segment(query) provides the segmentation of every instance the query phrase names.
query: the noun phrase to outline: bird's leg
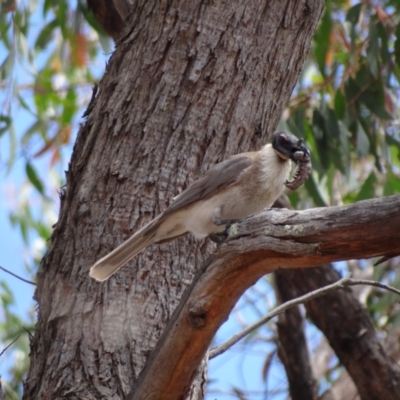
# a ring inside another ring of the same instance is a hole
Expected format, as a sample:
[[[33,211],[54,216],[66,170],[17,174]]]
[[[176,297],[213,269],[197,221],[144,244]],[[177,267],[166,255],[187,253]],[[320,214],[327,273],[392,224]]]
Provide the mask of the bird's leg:
[[[226,229],[224,230],[229,230],[232,224],[239,223],[242,221],[239,219],[222,220],[221,217],[221,209],[222,208],[218,207],[214,210],[213,214],[212,221],[216,226],[226,225]]]
[[[214,210],[212,221],[217,226],[225,225],[225,229],[223,231],[219,232],[215,232],[210,234],[209,237],[211,240],[218,244],[220,244],[226,241],[229,236],[229,232],[232,225],[236,223],[240,223],[241,221],[240,219],[224,220],[221,219],[221,208],[219,207]]]

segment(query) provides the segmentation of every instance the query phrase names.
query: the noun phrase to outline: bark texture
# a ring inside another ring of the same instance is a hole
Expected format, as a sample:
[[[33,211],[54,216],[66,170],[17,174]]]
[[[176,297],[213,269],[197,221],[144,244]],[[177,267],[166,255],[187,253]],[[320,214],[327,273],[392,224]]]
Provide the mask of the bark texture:
[[[278,344],[278,355],[285,369],[289,385],[289,392],[292,400],[315,400],[318,398],[317,391],[317,383],[313,375],[304,328],[304,321],[298,306],[296,306],[279,315],[277,324]],[[280,304],[295,298],[296,294],[292,288],[286,284],[285,271],[275,271],[275,285]]]
[[[316,209],[299,212],[284,210],[269,211],[249,218],[240,226],[237,234],[227,243],[218,248],[203,266],[176,310],[137,382],[128,400],[157,398],[168,400],[178,399],[186,391],[195,371],[195,366],[199,363],[219,326],[225,321],[234,305],[244,291],[263,275],[279,268],[295,268],[310,267],[350,258],[367,258],[392,254],[400,240],[400,195],[366,201],[347,206]],[[370,321],[365,318],[365,313],[358,312],[355,327],[349,327],[352,337],[341,337],[338,357],[345,353],[346,347],[355,345],[356,340],[366,334],[366,342],[360,345],[365,351],[347,353],[354,358],[345,362],[347,370],[353,368],[356,376],[363,367],[356,368],[360,358],[376,347],[372,360],[378,355],[382,372],[386,372],[385,383],[389,391],[398,397],[400,385],[400,372],[398,366],[391,362],[374,334]],[[363,399],[376,400],[379,386],[377,382],[366,382],[364,378],[361,394]],[[326,326],[320,327],[329,338],[332,333],[340,331],[340,327],[329,327],[330,322],[326,318]],[[369,387],[376,389],[370,393],[364,388]],[[358,302],[358,310],[363,309]]]
[[[208,242],[197,242],[191,238],[182,238],[169,244],[150,247],[104,284],[99,284],[88,278],[88,270],[95,261],[110,251],[165,208],[170,200],[197,175],[213,164],[237,152],[259,149],[275,128],[305,60],[324,2],[315,0],[203,2],[198,0],[189,2],[142,0],[133,3],[130,15],[87,116],[87,121],[80,129],[67,175],[67,189],[62,199],[59,220],[53,233],[49,250],[43,261],[37,287],[38,319],[31,351],[31,366],[25,386],[24,399],[123,399],[130,390],[194,275],[211,248]],[[193,374],[185,380],[176,399],[188,393]],[[192,372],[197,370],[203,351],[187,365]],[[192,393],[201,398],[201,384]],[[203,323],[195,311],[191,320]]]

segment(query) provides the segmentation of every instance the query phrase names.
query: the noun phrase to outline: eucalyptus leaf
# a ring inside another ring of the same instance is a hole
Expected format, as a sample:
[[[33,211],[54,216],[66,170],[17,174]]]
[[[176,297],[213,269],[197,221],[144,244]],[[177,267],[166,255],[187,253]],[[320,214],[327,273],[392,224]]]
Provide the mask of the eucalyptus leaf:
[[[362,4],[360,3],[359,3],[350,8],[346,16],[346,20],[354,25],[355,25],[358,23],[360,16]]]
[[[345,97],[340,88],[335,93],[334,105],[337,118],[341,120],[342,119],[344,118],[346,105],[346,101]]]
[[[43,195],[44,195],[44,187],[42,182],[37,174],[37,173],[34,167],[28,162],[26,164],[26,173],[29,180],[38,191]]]
[[[314,177],[311,174],[310,177],[306,180],[305,184],[305,188],[312,198],[316,206],[321,207],[326,207],[327,205],[323,198],[315,181]]]
[[[357,152],[360,157],[365,157],[369,152],[370,145],[368,137],[363,128],[361,124],[359,122],[357,132],[357,147],[356,145]]]
[[[369,66],[371,72],[374,77],[378,77],[379,69],[379,51],[378,34],[378,30],[376,24],[372,22],[370,25],[369,34],[369,44],[367,48],[367,58]]]
[[[375,196],[375,186],[378,180],[374,172],[371,172],[370,174],[363,184],[355,200],[355,201],[359,201],[374,198]]]

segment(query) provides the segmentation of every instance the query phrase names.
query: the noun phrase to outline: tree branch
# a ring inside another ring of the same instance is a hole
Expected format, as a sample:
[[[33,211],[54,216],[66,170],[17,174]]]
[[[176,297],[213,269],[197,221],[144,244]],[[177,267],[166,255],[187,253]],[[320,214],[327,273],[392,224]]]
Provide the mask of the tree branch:
[[[7,273],[24,282],[32,285],[36,286],[36,283],[32,281],[25,279],[12,272],[5,268],[1,266],[0,265],[0,269]]]
[[[346,206],[314,209],[303,211],[273,210],[251,217],[239,226],[237,235],[219,248],[207,261],[182,299],[138,380],[128,399],[161,398],[166,400],[180,398],[188,389],[193,376],[214,335],[218,328],[228,316],[235,303],[243,292],[263,275],[279,268],[298,268],[311,267],[339,260],[369,258],[393,254],[393,249],[397,248],[400,238],[400,195],[365,201]]]
[[[0,357],[4,354],[6,350],[10,347],[18,340],[21,335],[18,335],[15,339],[4,348],[0,353]]]
[[[257,321],[233,336],[220,346],[211,350],[209,354],[209,359],[216,357],[223,353],[250,333],[266,323],[274,317],[295,306],[325,294],[332,290],[347,286],[346,283],[351,281],[351,275],[349,275],[332,284],[316,290],[304,295],[288,301],[275,308],[274,310],[268,313]]]
[[[346,284],[345,286],[365,285],[367,285],[377,287],[385,290],[390,291],[398,295],[400,295],[400,290],[397,289],[391,286],[375,281],[368,280],[364,280],[350,279]]]
[[[209,354],[209,359],[215,358],[223,353],[234,345],[246,336],[266,323],[276,316],[293,307],[304,303],[315,298],[322,296],[333,290],[346,287],[358,285],[366,285],[378,287],[385,290],[390,291],[400,296],[400,290],[376,281],[364,280],[359,280],[351,278],[351,274],[350,274],[330,285],[328,285],[286,302],[277,307],[272,311],[268,313],[257,321],[231,337],[231,338],[221,345],[211,350]]]

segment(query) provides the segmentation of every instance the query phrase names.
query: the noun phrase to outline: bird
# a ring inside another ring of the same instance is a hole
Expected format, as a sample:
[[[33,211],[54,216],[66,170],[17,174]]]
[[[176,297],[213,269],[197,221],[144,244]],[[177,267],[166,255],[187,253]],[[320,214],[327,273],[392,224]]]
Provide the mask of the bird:
[[[98,281],[105,281],[120,268],[150,244],[161,243],[174,239],[189,232],[198,238],[210,237],[216,239],[216,235],[223,233],[231,224],[242,220],[251,215],[270,207],[283,193],[286,187],[296,188],[307,178],[311,168],[310,159],[310,152],[301,139],[286,131],[278,131],[273,136],[272,143],[267,144],[258,151],[241,153],[233,156],[213,166],[202,176],[176,197],[167,209],[135,233],[118,247],[95,263],[90,270],[90,276]],[[300,173],[296,173],[292,182],[287,181],[291,168],[291,160],[300,165],[299,161],[308,166],[303,181],[294,184],[294,180],[299,179]]]

